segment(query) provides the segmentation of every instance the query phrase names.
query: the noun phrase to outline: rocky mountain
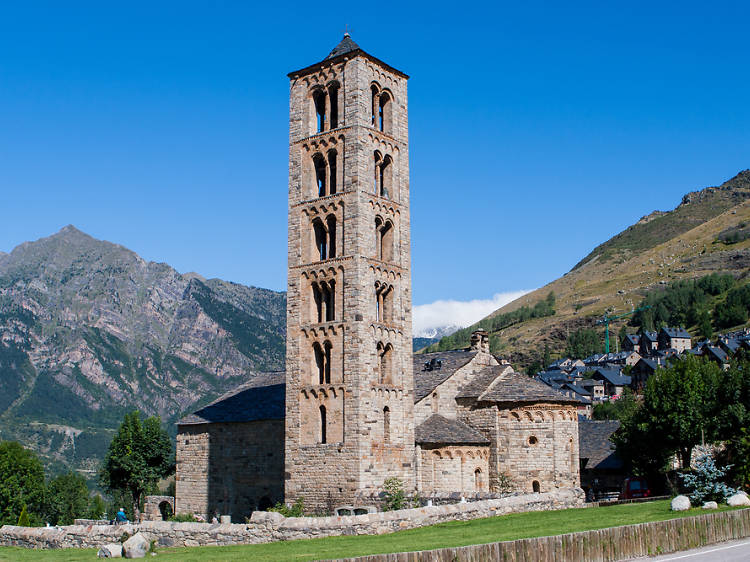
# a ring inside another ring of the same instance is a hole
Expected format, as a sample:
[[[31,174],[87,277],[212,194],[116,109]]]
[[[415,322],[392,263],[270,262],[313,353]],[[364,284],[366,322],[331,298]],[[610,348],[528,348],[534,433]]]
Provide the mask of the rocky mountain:
[[[0,254],[0,438],[18,440],[38,451],[49,464],[61,463],[81,469],[93,469],[125,412],[136,408],[172,423],[188,410],[194,409],[259,373],[284,368],[285,294],[179,272],[164,263],[148,262],[122,246],[95,239],[69,225],[50,237],[22,244],[8,254]]]
[[[740,280],[747,280],[750,269],[750,170],[745,170],[718,186],[687,193],[676,208],[670,211],[655,211],[643,217],[630,227],[598,246],[562,277],[502,307],[475,325],[490,330],[493,350],[508,358],[520,368],[540,359],[545,345],[554,353],[563,350],[568,333],[582,327],[591,327],[606,312],[617,314],[629,311],[650,292],[663,289],[671,280],[702,277],[714,272],[730,273]],[[509,314],[523,309],[530,310],[547,299],[551,291],[555,297],[555,315]],[[472,327],[445,338],[431,347],[445,349],[464,346]],[[627,319],[611,326],[611,330],[618,331]],[[524,320],[511,322],[516,316]]]

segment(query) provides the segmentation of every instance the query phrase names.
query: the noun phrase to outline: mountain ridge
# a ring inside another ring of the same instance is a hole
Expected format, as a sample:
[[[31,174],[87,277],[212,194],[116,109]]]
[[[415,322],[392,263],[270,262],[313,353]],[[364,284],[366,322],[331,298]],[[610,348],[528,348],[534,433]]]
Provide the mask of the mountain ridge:
[[[286,294],[216,279],[207,279],[195,273],[181,274],[165,263],[147,261],[123,246],[94,238],[69,224],[50,236],[17,245],[10,253],[0,255],[0,397],[0,437],[17,439],[41,452],[45,461],[79,469],[93,469],[105,448],[108,436],[126,410],[138,409],[148,415],[159,415],[169,424],[181,415],[265,371],[282,369],[284,363]]]

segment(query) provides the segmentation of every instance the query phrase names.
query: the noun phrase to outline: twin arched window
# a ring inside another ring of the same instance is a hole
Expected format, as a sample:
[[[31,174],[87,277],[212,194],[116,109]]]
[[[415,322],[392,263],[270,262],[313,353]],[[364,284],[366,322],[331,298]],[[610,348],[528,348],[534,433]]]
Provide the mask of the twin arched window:
[[[316,133],[319,133],[339,127],[338,108],[339,85],[337,82],[333,82],[325,88],[321,87],[315,88],[312,92],[311,98],[315,116],[315,124],[314,129]]]
[[[380,217],[375,217],[376,244],[376,252],[375,257],[380,260],[388,262],[393,262],[394,258],[394,228],[393,223],[389,220],[384,220]]]
[[[389,343],[384,345],[382,342],[378,342],[376,349],[378,357],[378,382],[381,384],[392,384],[393,380],[392,374],[393,366],[392,364],[393,360],[393,346]]]
[[[393,297],[394,289],[392,285],[388,285],[384,283],[376,282],[375,285],[376,307],[376,321],[383,323],[391,323],[393,320]]]
[[[316,341],[313,345],[313,348],[316,370],[318,384],[331,384],[331,357],[332,345],[330,341],[325,341],[322,345]]]
[[[313,282],[312,287],[313,303],[315,307],[314,316],[314,320],[318,323],[327,322],[331,322],[335,320],[335,280],[325,281]]]
[[[327,216],[324,220],[320,218],[316,218],[312,221],[314,242],[315,248],[315,253],[314,257],[322,261],[337,257],[336,236],[336,216],[332,214]]]
[[[337,170],[337,161],[338,155],[337,151],[332,149],[328,151],[325,157],[320,153],[314,154],[312,158],[315,179],[313,192],[319,197],[323,197],[329,195],[333,195],[337,193],[337,181],[338,177]]]
[[[393,159],[388,155],[383,156],[379,151],[374,151],[374,161],[373,192],[380,197],[391,198],[393,191]]]
[[[371,105],[372,109],[371,126],[381,131],[389,134],[393,134],[393,106],[391,93],[386,90],[382,90],[378,84],[374,83],[371,86]]]

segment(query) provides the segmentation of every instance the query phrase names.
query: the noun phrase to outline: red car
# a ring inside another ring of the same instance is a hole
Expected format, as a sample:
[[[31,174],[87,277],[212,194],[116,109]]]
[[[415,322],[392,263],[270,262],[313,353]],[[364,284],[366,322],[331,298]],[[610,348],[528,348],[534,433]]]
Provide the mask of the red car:
[[[628,478],[624,481],[621,493],[619,495],[620,500],[639,498],[646,498],[651,496],[651,492],[645,479],[638,477],[631,478]]]

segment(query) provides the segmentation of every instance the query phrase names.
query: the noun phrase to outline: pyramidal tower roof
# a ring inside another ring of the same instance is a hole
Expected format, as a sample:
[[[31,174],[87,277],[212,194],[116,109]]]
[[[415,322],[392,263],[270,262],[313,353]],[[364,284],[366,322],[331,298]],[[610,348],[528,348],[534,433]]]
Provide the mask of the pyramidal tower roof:
[[[349,53],[353,51],[361,50],[358,44],[352,40],[350,34],[347,32],[339,43],[330,53],[326,58],[326,60],[335,58],[342,55]]]
[[[373,56],[367,53],[353,40],[348,32],[347,32],[336,46],[328,55],[325,59],[317,63],[288,74],[289,78],[297,78],[298,76],[313,72],[330,63],[338,62],[340,59],[344,59],[348,56],[355,56],[360,55],[365,57],[387,69],[405,78],[410,78],[406,74],[394,68]]]

